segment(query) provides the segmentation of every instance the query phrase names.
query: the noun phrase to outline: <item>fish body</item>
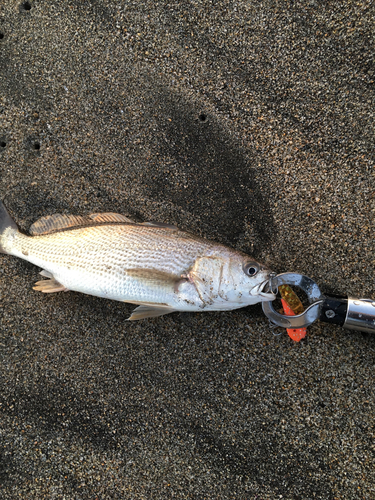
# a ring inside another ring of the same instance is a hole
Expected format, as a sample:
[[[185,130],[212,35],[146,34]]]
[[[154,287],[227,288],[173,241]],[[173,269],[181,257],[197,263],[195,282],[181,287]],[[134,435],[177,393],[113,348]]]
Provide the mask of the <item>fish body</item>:
[[[47,293],[71,290],[96,296],[140,305],[129,318],[133,320],[160,315],[176,311],[212,311],[236,309],[265,300],[273,300],[274,295],[263,291],[268,281],[270,271],[250,257],[243,253],[165,224],[148,223],[138,224],[119,214],[108,213],[85,216],[67,216],[58,214],[40,219],[30,227],[31,236],[21,233],[1,203],[0,208],[0,251],[26,260],[42,268],[41,274],[49,279],[37,282],[34,289]]]

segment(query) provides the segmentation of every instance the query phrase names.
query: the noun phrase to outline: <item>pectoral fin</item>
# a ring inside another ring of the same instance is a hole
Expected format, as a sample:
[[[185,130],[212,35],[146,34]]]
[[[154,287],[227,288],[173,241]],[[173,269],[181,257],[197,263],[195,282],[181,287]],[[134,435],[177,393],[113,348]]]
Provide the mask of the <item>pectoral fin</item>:
[[[148,288],[152,288],[165,289],[172,292],[176,290],[180,282],[185,279],[181,275],[177,275],[153,269],[133,268],[135,269],[125,269],[124,274],[129,277]]]
[[[177,275],[153,269],[134,268],[124,270],[124,274],[133,281],[137,283],[137,286],[147,292],[153,291],[153,295],[156,291],[159,297],[164,297],[166,301],[174,295],[178,289],[179,284],[183,281],[187,281],[187,277],[181,275]],[[175,310],[166,303],[136,301],[134,300],[127,300],[126,302],[139,305],[133,312],[129,319],[131,321],[147,318],[156,317],[174,312]]]

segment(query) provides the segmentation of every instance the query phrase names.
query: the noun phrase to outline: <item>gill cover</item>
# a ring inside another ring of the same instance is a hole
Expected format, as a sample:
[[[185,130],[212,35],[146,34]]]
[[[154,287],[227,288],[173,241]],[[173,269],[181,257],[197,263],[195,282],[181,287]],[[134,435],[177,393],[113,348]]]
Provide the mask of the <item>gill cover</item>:
[[[189,280],[195,285],[200,298],[205,305],[209,305],[213,303],[215,298],[217,298],[219,294],[222,277],[222,272],[224,263],[221,258],[213,257],[202,257],[197,258],[193,266],[190,270],[187,276]]]

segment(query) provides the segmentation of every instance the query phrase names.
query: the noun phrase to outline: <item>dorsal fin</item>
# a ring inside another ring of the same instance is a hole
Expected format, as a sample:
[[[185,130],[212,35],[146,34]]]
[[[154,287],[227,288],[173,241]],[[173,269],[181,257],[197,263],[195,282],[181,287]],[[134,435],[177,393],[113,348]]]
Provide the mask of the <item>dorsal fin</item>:
[[[133,220],[123,215],[115,213],[110,212],[108,213],[98,213],[90,214],[89,217],[95,222],[101,223],[106,222],[111,222],[136,223]]]
[[[28,232],[33,236],[47,234],[58,231],[64,229],[92,224],[92,220],[88,217],[69,215],[53,214],[55,215],[46,216],[41,218],[32,224]]]
[[[43,217],[33,223],[28,232],[33,236],[45,235],[63,230],[76,228],[86,226],[91,226],[114,223],[117,224],[121,223],[125,224],[134,223],[132,220],[120,214],[112,213],[97,213],[84,216],[80,216],[56,214]]]
[[[166,223],[156,222],[153,221],[149,222],[145,222],[138,224],[141,225],[145,226],[156,227],[166,229],[176,230],[180,229],[177,226]]]

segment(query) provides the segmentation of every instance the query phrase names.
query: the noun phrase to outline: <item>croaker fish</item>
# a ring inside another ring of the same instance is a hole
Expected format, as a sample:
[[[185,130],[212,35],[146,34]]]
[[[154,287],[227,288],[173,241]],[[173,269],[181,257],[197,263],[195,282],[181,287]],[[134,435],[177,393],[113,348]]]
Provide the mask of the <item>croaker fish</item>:
[[[174,226],[158,223],[137,223],[120,214],[112,213],[91,214],[87,216],[62,215],[58,214],[41,218],[30,227],[30,236],[22,233],[8,213],[4,205],[0,201],[0,252],[19,257],[43,268],[41,275],[48,279],[37,282],[34,289],[46,293],[70,290],[138,305],[129,319],[134,320],[159,316],[177,311],[217,311],[236,309],[263,301],[273,300],[275,296],[264,291],[267,287],[270,270],[243,253],[182,231]]]

